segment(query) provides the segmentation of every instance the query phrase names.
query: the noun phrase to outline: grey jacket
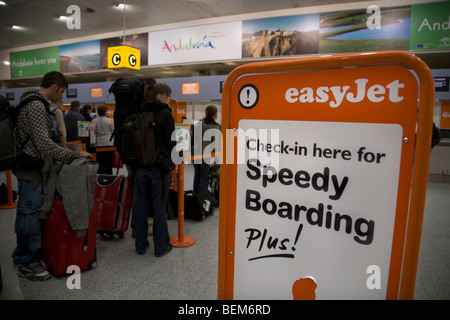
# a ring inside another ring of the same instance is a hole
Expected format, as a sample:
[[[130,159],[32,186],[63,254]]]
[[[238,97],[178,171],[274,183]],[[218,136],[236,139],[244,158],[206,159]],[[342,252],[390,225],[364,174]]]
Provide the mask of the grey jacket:
[[[46,219],[51,210],[53,201],[57,192],[61,197],[64,204],[64,208],[70,224],[72,228],[79,237],[86,235],[89,221],[89,216],[93,208],[95,200],[95,195],[96,175],[98,168],[98,163],[83,157],[77,157],[72,162],[65,164],[60,162],[55,165],[50,172],[47,182],[47,193],[44,197],[44,202],[41,211],[40,217]]]

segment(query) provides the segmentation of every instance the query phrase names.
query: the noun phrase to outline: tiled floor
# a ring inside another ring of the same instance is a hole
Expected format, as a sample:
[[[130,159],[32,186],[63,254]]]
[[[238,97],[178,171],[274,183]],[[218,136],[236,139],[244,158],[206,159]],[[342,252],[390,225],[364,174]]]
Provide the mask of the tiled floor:
[[[21,299],[158,299],[217,299],[218,231],[218,208],[214,215],[201,222],[185,220],[185,234],[195,237],[197,243],[187,248],[174,248],[171,253],[161,258],[154,258],[152,245],[146,255],[137,255],[134,249],[134,241],[129,230],[123,239],[98,236],[97,246],[98,268],[81,273],[81,290],[69,290],[66,284],[68,277],[53,278],[44,282],[32,282],[17,276],[17,267],[12,263],[11,254],[15,246],[14,222],[16,209],[0,210],[0,261],[3,277],[3,292],[0,296],[0,300]],[[450,177],[432,176],[429,181],[416,286],[415,299],[450,299]],[[169,220],[170,235],[178,234],[178,225],[176,220]],[[186,181],[192,181],[192,168],[186,167]],[[0,178],[0,182],[4,182],[4,173]]]

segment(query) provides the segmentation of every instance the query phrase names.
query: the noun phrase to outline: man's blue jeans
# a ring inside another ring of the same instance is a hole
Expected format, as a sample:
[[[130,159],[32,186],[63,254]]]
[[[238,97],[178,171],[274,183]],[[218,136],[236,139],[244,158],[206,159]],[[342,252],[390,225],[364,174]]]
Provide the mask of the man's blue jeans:
[[[155,255],[161,255],[165,253],[168,247],[170,240],[167,221],[166,203],[170,179],[169,173],[163,173],[161,169],[156,167],[146,168],[134,167],[134,186],[133,209],[132,213],[133,217],[136,250],[144,250],[150,245],[147,238],[148,226],[148,215],[152,205],[154,219],[153,228],[154,251]]]
[[[41,260],[41,254],[40,250],[41,246],[41,224],[39,218],[40,210],[43,204],[42,183],[40,180],[28,180],[18,179],[18,199],[15,224],[15,230],[17,237],[17,246],[13,254],[13,258],[18,265],[29,265],[27,264]]]

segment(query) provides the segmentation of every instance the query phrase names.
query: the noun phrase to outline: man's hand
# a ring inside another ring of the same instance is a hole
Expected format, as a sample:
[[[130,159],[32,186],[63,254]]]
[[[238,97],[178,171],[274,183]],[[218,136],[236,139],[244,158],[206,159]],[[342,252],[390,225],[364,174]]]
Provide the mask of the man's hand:
[[[79,154],[81,156],[88,158],[92,158],[90,153],[84,151],[80,151]]]

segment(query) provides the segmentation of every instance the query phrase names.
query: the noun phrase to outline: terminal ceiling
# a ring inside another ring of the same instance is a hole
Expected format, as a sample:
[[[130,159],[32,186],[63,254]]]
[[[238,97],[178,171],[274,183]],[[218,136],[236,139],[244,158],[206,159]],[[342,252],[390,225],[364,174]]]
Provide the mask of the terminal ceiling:
[[[0,33],[0,50],[34,46],[52,42],[75,40],[72,42],[82,42],[84,38],[91,40],[97,35],[123,31],[133,29],[143,29],[155,26],[174,25],[178,24],[182,25],[189,21],[208,21],[208,19],[238,15],[250,15],[260,12],[295,9],[305,7],[348,3],[349,7],[356,2],[368,2],[353,0],[211,0],[156,0],[148,1],[126,0],[127,7],[125,15],[123,8],[116,7],[124,0],[76,0],[72,1],[50,0],[4,0],[6,6],[0,6],[0,25],[2,29]],[[184,77],[194,75],[221,74],[227,74],[238,65],[256,61],[252,59],[226,62],[216,61],[210,63],[175,65],[171,65],[160,67],[144,67],[138,72],[120,72],[109,70],[80,74],[68,75],[69,83],[75,83],[111,81],[117,78],[130,75],[142,77],[166,78],[171,77]],[[66,10],[71,3],[81,7],[81,28],[76,30],[68,29],[66,23],[57,19],[58,16],[67,15]],[[444,68],[450,68],[449,53],[420,53],[420,57],[433,69]],[[38,85],[40,79],[17,79],[2,82],[2,87],[21,87]],[[22,30],[10,29],[12,25],[22,26]],[[242,20],[247,19],[242,16]]]

